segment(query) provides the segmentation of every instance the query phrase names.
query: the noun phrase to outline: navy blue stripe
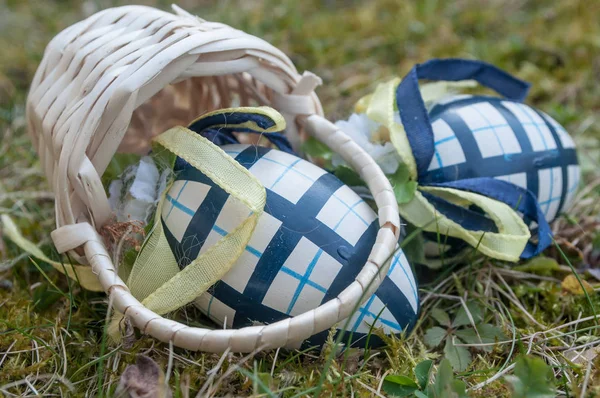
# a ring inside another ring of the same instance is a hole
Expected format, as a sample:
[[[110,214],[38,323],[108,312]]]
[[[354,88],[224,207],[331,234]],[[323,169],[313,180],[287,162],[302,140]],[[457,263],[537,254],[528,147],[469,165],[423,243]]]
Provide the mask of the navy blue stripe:
[[[556,216],[558,216],[558,213],[563,209],[564,203],[566,199],[568,188],[570,186],[570,182],[568,176],[568,164],[564,163],[560,165],[562,173],[562,186],[560,199],[558,209]],[[551,123],[547,119],[545,115],[535,109],[532,108],[545,122],[550,131],[557,146],[559,153],[565,151],[557,131]],[[549,194],[552,196],[552,193]]]
[[[397,322],[402,328],[403,331],[407,331],[413,328],[418,318],[409,301],[402,291],[399,288],[388,276],[386,276],[377,290],[375,294],[387,308]],[[400,267],[403,265],[399,264],[396,266]],[[417,314],[419,309],[417,308]]]
[[[251,325],[253,321],[259,321],[266,324],[273,323],[289,317],[284,313],[262,304],[262,299],[258,300],[241,293],[236,290],[223,281],[219,281],[209,289],[209,293],[226,305],[236,310],[236,314],[233,321],[233,328],[240,328],[246,326]],[[251,318],[243,318],[238,314],[245,314],[253,317]],[[257,308],[260,312],[258,315],[256,312]]]
[[[354,248],[351,246],[348,247],[354,252],[347,256],[352,259],[352,263],[349,265],[347,260],[342,258],[336,258],[343,266],[343,267],[332,282],[322,301],[324,303],[338,296],[348,285],[351,281],[355,280],[357,275],[362,269],[368,258],[376,237],[378,228],[378,222],[376,219],[368,228],[358,241]]]
[[[524,172],[533,166],[537,170],[555,167],[559,167],[578,164],[575,149],[569,148],[560,153],[556,150],[542,152],[523,153],[510,155],[510,161],[506,160],[503,155],[482,159],[476,162],[471,161],[469,157],[466,157],[467,161],[463,163],[435,170],[429,171],[422,179],[419,183],[424,184],[439,183],[464,179],[484,177],[494,177]]]
[[[338,189],[343,183],[331,174],[328,173],[321,176],[311,187],[295,205],[272,191],[268,191],[267,204],[264,210],[283,223],[281,228],[285,228],[300,235],[304,236],[344,265],[344,261],[340,256],[337,249],[342,245],[353,247],[334,231],[326,225],[321,223],[316,217],[329,198],[329,193]],[[324,246],[323,242],[330,242]]]
[[[290,316],[271,308],[252,298],[240,293],[223,281],[219,281],[209,289],[209,293],[229,307],[236,309],[236,314],[231,327],[236,329],[252,325],[257,321],[264,324],[270,324],[289,317]],[[329,333],[329,328],[312,336],[303,342],[302,347],[304,349],[313,346],[322,346],[325,342]],[[371,335],[369,346],[373,348],[384,345],[384,342],[377,335]],[[417,319],[410,308],[411,323],[407,323],[401,324],[406,332],[410,331]],[[353,333],[352,343],[357,341],[366,342],[364,333]],[[347,341],[348,333],[343,341],[344,345]],[[252,318],[239,316],[240,313]],[[395,299],[390,295],[390,301]],[[336,337],[341,331],[337,330]],[[397,319],[398,322],[406,319]]]
[[[466,124],[460,115],[454,112],[447,112],[441,116],[441,119],[450,126],[457,138],[464,153],[466,161],[465,163],[477,165],[483,159],[475,138],[470,129]],[[454,166],[443,167],[439,170],[445,170],[445,177],[454,180],[462,178],[459,173],[459,165],[452,165]],[[431,174],[437,172],[437,170],[428,171],[419,182],[422,183],[426,182]]]
[[[258,146],[254,146],[250,145],[235,157],[235,160],[247,169],[253,166],[255,163],[269,152],[272,150],[266,147]]]
[[[170,245],[176,248],[175,256],[178,262],[179,267],[183,269],[190,263],[197,258],[199,253],[229,196],[230,195],[218,186],[205,175],[195,168],[190,167],[181,171],[177,179],[195,181],[211,186],[211,187],[206,197],[194,215],[185,233],[181,245],[176,241],[170,241],[175,238],[169,233],[166,235]],[[163,229],[168,231],[168,227]]]
[[[262,301],[275,277],[286,260],[303,236],[315,244],[325,252],[344,265],[344,260],[338,252],[338,248],[346,244],[349,248],[353,247],[344,240],[334,231],[315,218],[330,197],[330,192],[336,190],[342,185],[341,181],[331,174],[327,173],[321,176],[302,197],[295,205],[272,191],[267,189],[267,203],[264,211],[283,223],[268,245],[256,266],[244,292],[247,295],[258,301]],[[323,246],[322,242],[331,242]]]
[[[414,327],[418,318],[409,301],[399,288],[393,282],[387,275],[374,295],[379,298],[402,328],[402,332],[408,334]],[[325,330],[312,336],[302,344],[302,349],[317,345],[320,346],[324,344],[328,336],[329,330]],[[366,333],[354,332],[350,341],[351,346],[362,347],[366,342]],[[384,342],[379,336],[372,334],[369,340],[369,346],[372,348],[383,346]],[[344,333],[342,340],[343,345],[347,343],[353,325],[350,323],[348,331],[337,330],[334,339],[338,338],[340,333]],[[376,320],[373,318],[365,319],[369,324]],[[345,322],[341,322],[338,326],[343,327]]]
[[[302,238],[302,234],[295,231],[285,225],[281,225],[270,241],[259,260],[244,290],[244,296],[258,303],[262,302],[268,290],[284,263]],[[272,196],[272,191],[267,190],[267,197]]]
[[[180,244],[166,227],[163,220],[163,229],[170,246],[176,250],[174,254],[180,268],[184,268],[196,258],[211,231],[229,196],[229,194],[221,188],[203,173],[188,164],[182,158],[177,158],[176,164],[178,164],[180,168],[177,174],[177,180],[186,180],[199,182],[211,186],[211,187],[206,197],[194,215],[186,231],[185,231],[183,240]],[[245,166],[250,167],[263,156],[271,150],[269,148],[259,147],[248,147],[237,156],[236,160]]]
[[[441,114],[449,110],[456,108],[460,108],[475,104],[488,102],[491,103],[499,103],[502,101],[512,101],[508,99],[489,96],[484,96],[477,95],[465,98],[461,98],[444,104],[437,104],[431,109],[430,116],[432,120],[437,117]],[[519,102],[513,101],[517,104],[522,104]]]
[[[533,152],[533,149],[527,133],[522,124],[514,114],[499,101],[491,101],[492,105],[500,112],[507,121],[510,127],[514,132],[517,139],[521,147],[521,151],[524,153],[529,153]],[[539,188],[539,179],[537,169],[529,168],[526,172],[526,179],[527,189],[534,193],[537,197]]]

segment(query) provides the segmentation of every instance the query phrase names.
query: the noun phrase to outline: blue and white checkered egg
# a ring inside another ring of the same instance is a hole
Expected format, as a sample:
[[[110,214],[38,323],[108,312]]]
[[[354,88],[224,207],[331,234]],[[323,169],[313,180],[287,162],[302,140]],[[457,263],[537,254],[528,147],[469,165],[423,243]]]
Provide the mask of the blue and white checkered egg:
[[[579,183],[580,173],[574,142],[564,128],[548,115],[522,103],[493,97],[475,96],[455,96],[438,103],[431,108],[430,117],[434,133],[435,153],[426,175],[420,179],[421,183],[445,182],[478,177],[494,177],[528,189],[535,195],[548,221],[552,221],[562,210],[568,209]]]
[[[231,328],[270,323],[311,310],[335,297],[353,281],[364,265],[375,241],[378,225],[375,212],[356,194],[333,175],[312,164],[297,157],[274,149],[244,145],[229,145],[221,147],[259,179],[266,189],[267,197],[265,209],[244,252],[226,275],[195,302],[201,311],[219,324]],[[167,239],[180,267],[185,267],[248,217],[248,209],[198,170],[186,163],[178,162],[176,180],[169,191],[162,210],[162,221]],[[400,250],[394,257],[388,273],[380,287],[350,319],[349,326],[355,342],[368,334],[372,323],[389,334],[411,329],[416,320],[419,305],[415,280],[405,255]],[[320,345],[326,340],[328,330],[311,337],[305,344]],[[370,346],[382,344],[379,338],[370,338]]]

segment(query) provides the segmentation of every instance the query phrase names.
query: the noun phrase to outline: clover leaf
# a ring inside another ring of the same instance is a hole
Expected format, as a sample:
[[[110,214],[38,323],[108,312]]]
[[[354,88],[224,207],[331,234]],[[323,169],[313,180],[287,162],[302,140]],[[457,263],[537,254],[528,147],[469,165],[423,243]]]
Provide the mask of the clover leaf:
[[[406,397],[410,396],[427,397],[425,393],[427,389],[433,364],[433,360],[424,360],[416,365],[414,372],[415,379],[404,375],[389,375],[384,379],[383,388],[384,391],[391,396],[398,397]]]
[[[505,338],[500,328],[483,322],[484,316],[483,308],[475,302],[468,302],[465,307],[460,307],[452,320],[446,312],[440,309],[431,310],[431,317],[441,326],[434,326],[425,331],[424,342],[430,348],[435,348],[445,343],[443,350],[445,356],[455,371],[466,371],[472,360],[471,352],[463,344],[473,345],[470,349],[488,352],[492,352],[494,343]]]
[[[442,360],[438,368],[438,372],[433,385],[429,386],[427,396],[430,398],[467,398],[466,390],[466,386],[463,381],[454,379],[452,366],[449,361],[447,359]]]
[[[431,375],[433,368],[433,360],[425,360],[417,364],[414,370],[414,379],[410,377],[402,375],[389,375],[384,379],[383,390],[389,395],[395,397],[404,397],[413,396],[419,398],[467,398],[466,391],[466,386],[464,382],[454,378],[452,366],[447,358],[441,361],[438,367],[434,382],[430,384]]]
[[[527,398],[531,397],[540,398],[550,398],[556,396],[556,392],[554,386],[554,382],[555,378],[551,368],[540,358],[525,356],[520,356],[516,361],[513,375],[505,376],[504,378],[510,386],[512,391],[512,397],[517,398]]]

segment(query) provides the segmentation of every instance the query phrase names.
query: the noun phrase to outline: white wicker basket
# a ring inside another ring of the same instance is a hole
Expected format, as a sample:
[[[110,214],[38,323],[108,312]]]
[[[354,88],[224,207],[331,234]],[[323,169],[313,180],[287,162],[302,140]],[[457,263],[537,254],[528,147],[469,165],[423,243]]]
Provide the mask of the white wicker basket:
[[[129,317],[136,327],[162,341],[191,350],[248,352],[258,349],[292,346],[348,317],[361,299],[366,299],[376,290],[389,265],[388,261],[397,243],[400,223],[396,201],[390,184],[373,159],[348,137],[323,117],[320,102],[313,89],[321,82],[314,74],[299,75],[288,57],[265,41],[220,23],[206,22],[177,8],[173,14],[143,6],[127,6],[102,11],[64,30],[49,43],[33,82],[27,102],[28,127],[56,199],[56,229],[51,235],[59,252],[70,251],[79,261],[90,266],[117,310]],[[367,182],[378,207],[380,229],[368,261],[356,279],[336,298],[304,314],[267,325],[231,330],[214,330],[191,327],[164,318],[147,309],[133,297],[125,283],[119,278],[103,241],[95,231],[109,221],[112,213],[100,178],[116,151],[145,153],[152,137],[174,125],[187,123],[203,112],[230,106],[236,102],[240,105],[269,105],[282,112],[288,124],[286,134],[296,149],[306,133],[311,134],[339,153]]]

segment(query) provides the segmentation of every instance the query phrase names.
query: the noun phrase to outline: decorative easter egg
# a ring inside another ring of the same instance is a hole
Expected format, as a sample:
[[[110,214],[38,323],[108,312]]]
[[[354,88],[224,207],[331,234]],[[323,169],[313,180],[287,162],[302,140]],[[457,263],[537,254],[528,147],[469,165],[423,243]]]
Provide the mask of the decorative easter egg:
[[[492,97],[463,95],[451,97],[434,105],[429,114],[434,133],[435,153],[427,173],[419,181],[423,184],[445,182],[478,177],[491,177],[504,180],[529,190],[537,197],[540,207],[548,221],[554,220],[560,211],[569,208],[579,183],[580,173],[574,142],[564,128],[548,115],[520,102]]]
[[[364,265],[375,241],[378,228],[377,215],[360,197],[333,175],[312,164],[293,155],[269,148],[244,145],[226,145],[221,148],[258,178],[266,189],[266,205],[246,249],[226,275],[195,301],[202,312],[219,324],[231,328],[270,323],[306,312],[334,298],[354,280]],[[198,170],[186,163],[177,161],[176,179],[167,194],[161,214],[166,237],[180,267],[186,266],[248,217],[248,209]],[[378,289],[351,318],[348,329],[353,332],[353,341],[357,341],[369,333],[372,324],[390,334],[410,330],[415,323],[419,305],[415,280],[407,260],[401,250],[393,258],[388,274]],[[311,337],[305,344],[321,345],[327,337],[327,330]],[[369,345],[377,345],[382,342],[373,335]]]

